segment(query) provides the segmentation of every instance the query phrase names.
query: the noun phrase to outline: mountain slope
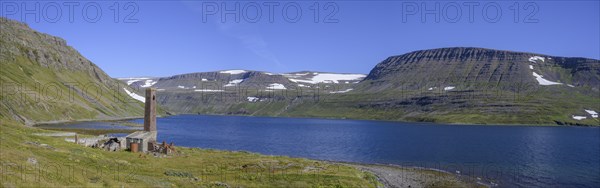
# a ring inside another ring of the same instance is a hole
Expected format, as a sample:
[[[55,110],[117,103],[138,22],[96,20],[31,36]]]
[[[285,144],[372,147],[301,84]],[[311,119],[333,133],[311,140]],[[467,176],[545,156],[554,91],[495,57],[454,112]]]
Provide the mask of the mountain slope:
[[[362,74],[347,74],[307,71],[279,74],[266,72],[243,70],[223,70],[225,71],[204,72],[184,74],[161,78],[119,78],[122,82],[134,87],[158,87],[158,101],[160,105],[171,111],[181,113],[241,114],[254,115],[281,115],[289,106],[288,102],[297,103],[300,98],[311,98],[318,94],[332,94],[329,92],[344,92],[352,87],[366,76]]]
[[[0,35],[0,81],[2,85],[2,93],[0,100],[0,119],[8,119],[30,124],[47,121],[64,121],[86,119],[108,119],[143,115],[143,104],[130,98],[124,90],[134,91],[133,89],[110,77],[98,67],[67,44],[63,39],[34,31],[25,24],[0,17],[0,24],[2,28]]]
[[[476,48],[442,48],[429,50],[421,50],[397,56],[392,56],[379,63],[357,87],[358,91],[366,95],[379,94],[376,102],[363,102],[357,101],[358,105],[371,107],[377,109],[396,109],[401,119],[431,121],[456,122],[527,124],[598,124],[598,120],[585,110],[600,112],[600,61],[592,59],[558,57],[539,54]],[[585,119],[578,120],[578,116],[585,116]]]
[[[365,80],[372,81],[368,89],[388,89],[396,84],[408,85],[412,88],[443,85],[444,84],[450,85],[483,83],[491,85],[512,84],[516,83],[529,84],[536,86],[538,82],[534,79],[533,72],[543,75],[543,78],[554,81],[581,87],[589,87],[594,91],[598,91],[600,84],[600,64],[597,60],[581,58],[573,58],[557,57],[538,54],[487,49],[481,48],[445,48],[417,51],[398,56],[391,56],[374,67]]]
[[[123,81],[134,86],[148,86],[159,87],[159,103],[171,111],[182,113],[231,114],[278,116],[322,117],[459,123],[498,124],[559,124],[600,125],[598,118],[593,118],[592,113],[600,111],[600,62],[593,59],[560,57],[531,53],[506,51],[489,49],[460,47],[423,50],[387,58],[372,69],[369,75],[328,73],[308,71],[278,74],[255,71],[235,70],[184,74],[164,78],[140,79],[127,79]]]

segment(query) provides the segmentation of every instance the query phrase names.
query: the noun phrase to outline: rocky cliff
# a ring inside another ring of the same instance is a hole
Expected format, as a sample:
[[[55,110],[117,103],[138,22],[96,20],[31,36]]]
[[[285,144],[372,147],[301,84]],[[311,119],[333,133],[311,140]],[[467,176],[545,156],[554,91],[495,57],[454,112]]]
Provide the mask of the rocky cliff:
[[[598,91],[600,84],[600,64],[598,60],[582,58],[574,58],[558,57],[532,53],[507,51],[479,48],[456,47],[416,51],[401,55],[389,57],[374,67],[365,80],[370,81],[370,89],[394,89],[401,86],[408,87],[415,89],[421,87],[426,88],[444,86],[451,86],[475,84],[498,85],[525,84],[533,87],[540,85],[533,73],[541,75],[544,79],[559,83],[566,87],[570,85],[578,87],[588,87],[594,91]]]

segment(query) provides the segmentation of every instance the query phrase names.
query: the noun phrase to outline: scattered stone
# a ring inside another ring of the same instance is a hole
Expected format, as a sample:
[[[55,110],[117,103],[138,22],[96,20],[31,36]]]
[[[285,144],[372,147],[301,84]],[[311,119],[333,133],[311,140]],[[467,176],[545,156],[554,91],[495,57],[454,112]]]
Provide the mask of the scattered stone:
[[[90,180],[91,183],[97,183],[102,179],[100,177],[94,176],[95,177],[91,177]]]
[[[192,173],[179,171],[170,170],[166,170],[164,174],[168,176],[180,177],[193,178],[195,177]]]
[[[33,158],[28,158],[27,161],[29,163],[35,165],[38,163],[37,159]]]
[[[110,139],[102,145],[102,149],[103,148],[108,151],[117,151],[121,149],[121,141],[118,140],[118,138],[112,138]]]
[[[218,182],[214,182],[213,181],[212,186],[219,187],[229,188],[231,187],[227,184],[222,182],[220,182],[216,181]]]

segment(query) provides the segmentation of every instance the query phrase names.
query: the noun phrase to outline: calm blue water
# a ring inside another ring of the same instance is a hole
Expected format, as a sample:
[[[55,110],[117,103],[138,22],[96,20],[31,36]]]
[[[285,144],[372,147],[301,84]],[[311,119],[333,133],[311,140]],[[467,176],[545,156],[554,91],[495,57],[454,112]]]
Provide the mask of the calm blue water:
[[[392,164],[427,167],[441,169],[455,173],[459,171],[465,176],[475,178],[479,177],[499,183],[501,187],[531,186],[540,187],[600,187],[600,129],[596,127],[549,127],[449,125],[375,121],[290,118],[188,115],[179,115],[158,119],[158,139],[184,146],[230,150],[243,150],[273,155],[282,155],[315,159],[339,161]],[[143,123],[142,119],[132,121]]]

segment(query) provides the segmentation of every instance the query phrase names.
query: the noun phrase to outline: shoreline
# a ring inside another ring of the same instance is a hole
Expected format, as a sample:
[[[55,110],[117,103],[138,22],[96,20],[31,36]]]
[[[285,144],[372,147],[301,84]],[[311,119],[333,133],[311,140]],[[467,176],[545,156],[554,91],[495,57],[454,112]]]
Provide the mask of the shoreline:
[[[418,124],[439,125],[446,125],[469,126],[492,126],[515,127],[520,127],[518,126],[525,127],[600,127],[600,125],[570,125],[548,124],[503,124],[499,123],[495,124],[481,124],[473,123],[455,122],[451,123],[441,122],[412,121],[398,120],[368,119],[343,118],[323,117],[316,117],[294,116],[257,116],[253,115],[233,114],[209,114],[187,113],[181,113],[179,114],[170,115],[162,117],[165,117],[179,115],[198,115],[211,116],[240,117],[253,117],[276,118],[288,118],[311,119],[339,120],[346,120],[369,121],[391,122],[396,123],[414,123]]]
[[[142,119],[145,117],[143,116],[130,116],[126,117],[119,117],[111,118],[91,119],[85,119],[65,120],[60,120],[48,121],[38,122],[32,123],[26,126],[35,127],[36,127],[44,125],[67,124],[75,123],[88,122],[116,122],[128,120],[138,119]],[[168,115],[164,116],[157,116],[158,118],[162,118],[167,117],[173,115]]]
[[[378,179],[376,180],[385,187],[428,187],[432,185],[445,185],[445,187],[476,187],[477,183],[470,181],[465,178],[460,178],[460,175],[451,173],[440,169],[428,168],[413,166],[403,166],[391,164],[366,163],[342,161],[325,160],[302,157],[297,157],[285,155],[277,155],[277,156],[317,161],[348,166],[356,169],[357,170],[370,173]],[[263,156],[269,156],[269,155],[251,151],[239,150],[228,150],[209,148],[196,147],[178,146],[182,148],[191,149],[213,150],[231,153],[243,151],[249,153],[254,153]],[[54,130],[52,131],[64,132],[68,130]],[[483,184],[479,184],[490,188],[491,186]],[[81,123],[85,121],[77,121]]]
[[[85,119],[65,120],[57,120],[51,121],[35,122],[28,125],[26,126],[34,127],[42,125],[64,124],[72,123],[89,122],[107,122],[116,121],[127,120],[145,118],[142,116],[131,116],[129,117],[122,117],[110,118],[90,119]]]
[[[491,187],[498,186],[498,184],[491,182],[485,182],[481,179],[475,180],[465,175],[455,174],[444,170],[432,168],[427,168],[415,166],[404,166],[392,164],[382,164],[376,163],[372,164],[366,163],[344,162],[339,162],[331,161],[335,163],[350,166],[362,171],[368,171],[377,177],[378,181],[382,183],[386,187],[440,187],[438,186],[447,187]]]
[[[367,171],[377,177],[378,181],[386,187],[427,187],[445,185],[442,187],[494,187],[499,185],[489,180],[472,177],[458,173],[454,173],[439,169],[430,168],[415,166],[404,166],[392,164],[365,163],[341,161],[332,161],[300,157],[296,157],[281,155],[286,157],[312,160],[347,165],[361,171]],[[124,117],[120,118],[88,119],[41,122],[36,125],[46,125],[66,123],[89,122],[97,121],[98,122],[111,122],[144,118],[142,117]],[[280,116],[276,117],[266,116],[221,115],[211,114],[207,116],[227,116],[250,117],[283,118],[329,119],[332,120],[344,120],[344,119],[326,118],[302,117],[294,117]],[[419,124],[438,125],[443,126],[444,124],[425,122],[414,122]],[[410,123],[406,122],[379,120],[358,120],[361,121],[378,121],[387,122]],[[466,125],[469,126],[503,126],[501,125]],[[211,149],[213,148],[190,147],[183,147],[186,148]],[[202,114],[175,114],[178,115],[204,115]],[[568,126],[554,125],[553,127],[570,127]],[[220,150],[226,152],[236,152],[231,150]],[[266,154],[257,153],[255,154],[266,156]],[[173,115],[162,116],[163,118]],[[456,125],[454,124],[445,124],[448,125]],[[527,127],[535,127],[531,125]],[[355,120],[353,119],[346,119],[347,120]],[[44,129],[39,127],[33,127],[37,128]],[[221,149],[212,149],[219,150]]]
[[[401,120],[393,120],[371,119],[338,118],[328,117],[308,117],[298,116],[300,117],[292,116],[257,116],[253,115],[233,114],[209,114],[187,113],[182,113],[178,114],[173,114],[161,116],[156,116],[159,118],[163,118],[171,116],[184,115],[203,115],[207,116],[242,117],[254,117],[277,118],[288,118],[311,119],[339,120],[346,120],[369,121],[391,122],[398,123],[411,123],[431,125],[446,125],[469,126],[485,126],[526,127],[600,127],[600,124],[596,125],[592,125],[582,124],[580,125],[568,124],[503,124],[499,123],[495,124],[480,124],[474,123],[454,122],[450,123],[442,122],[409,121]],[[25,125],[33,127],[41,125],[64,124],[68,123],[89,122],[111,122],[127,120],[138,119],[143,119],[143,116],[131,116],[127,117],[102,118],[98,119],[86,119],[64,120],[47,121],[43,122],[36,122]]]

